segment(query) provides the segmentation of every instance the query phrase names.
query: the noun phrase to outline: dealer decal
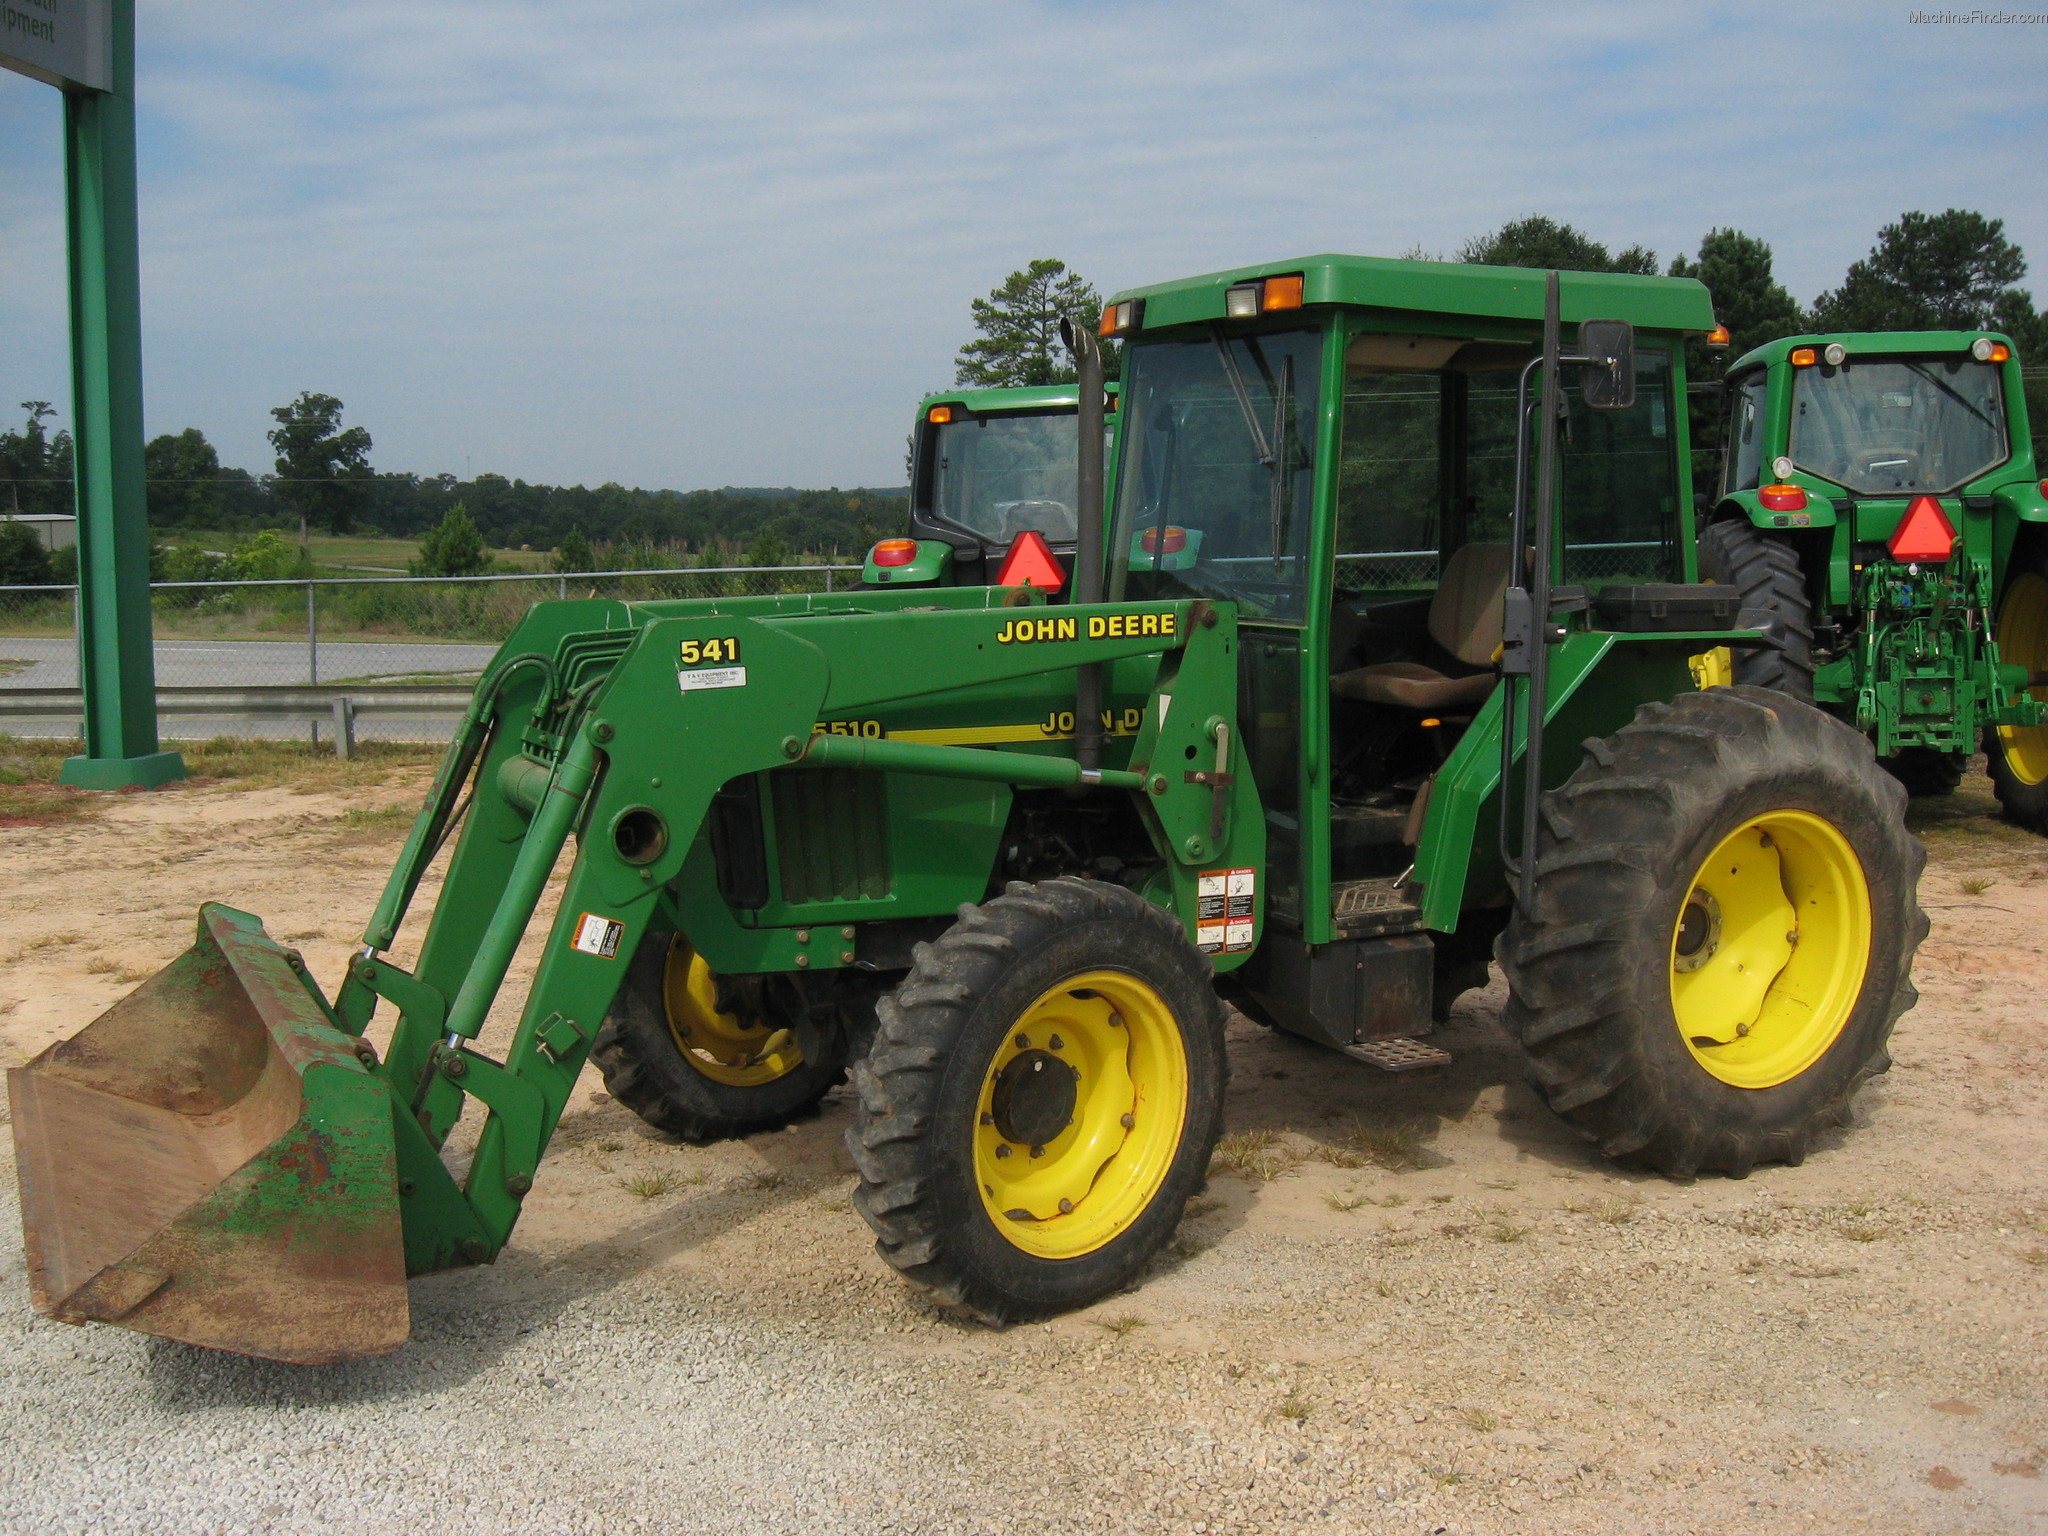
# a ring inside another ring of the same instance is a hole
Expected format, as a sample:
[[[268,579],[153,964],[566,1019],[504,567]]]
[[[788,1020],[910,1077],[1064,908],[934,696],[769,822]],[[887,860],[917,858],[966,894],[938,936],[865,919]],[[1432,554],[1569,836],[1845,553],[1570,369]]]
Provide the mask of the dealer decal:
[[[737,636],[681,640],[678,655],[678,679],[680,689],[685,692],[706,689],[745,687],[747,680],[746,668],[739,665],[740,648]]]

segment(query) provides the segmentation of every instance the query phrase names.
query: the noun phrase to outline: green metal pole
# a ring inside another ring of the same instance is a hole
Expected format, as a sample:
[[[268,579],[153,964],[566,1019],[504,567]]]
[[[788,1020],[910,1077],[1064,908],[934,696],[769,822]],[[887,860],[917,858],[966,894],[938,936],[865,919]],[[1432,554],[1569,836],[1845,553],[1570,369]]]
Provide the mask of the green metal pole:
[[[134,103],[134,0],[115,0],[110,9],[111,91],[65,90],[65,138],[78,565],[78,619],[85,753],[65,760],[60,777],[63,783],[94,789],[157,785],[186,776],[179,753],[159,750],[156,722],[144,477]]]

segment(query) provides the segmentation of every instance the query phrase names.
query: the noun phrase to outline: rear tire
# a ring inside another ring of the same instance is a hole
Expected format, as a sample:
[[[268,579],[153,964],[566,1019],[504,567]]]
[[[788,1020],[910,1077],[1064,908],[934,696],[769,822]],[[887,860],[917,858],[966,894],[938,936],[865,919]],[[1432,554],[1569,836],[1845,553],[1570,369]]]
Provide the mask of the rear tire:
[[[1697,550],[1700,579],[1736,588],[1743,608],[1769,616],[1764,626],[1768,645],[1735,651],[1734,672],[1736,684],[1773,689],[1810,704],[1813,700],[1812,612],[1802,568],[1795,550],[1741,520],[1710,523],[1699,535]]]
[[[692,1005],[672,999],[673,966],[693,960],[686,941],[670,931],[650,931],[643,939],[590,1054],[612,1096],[657,1130],[699,1145],[773,1129],[816,1114],[820,1099],[844,1078],[845,1029],[841,1020],[814,1025],[792,980],[778,975],[759,978],[758,1004],[709,1022],[720,1029],[719,1049],[733,1064],[685,1048],[690,1021],[676,1015]],[[791,1038],[750,1066],[745,1057],[769,1044],[786,1028]],[[800,1027],[810,1050],[796,1044]]]
[[[960,909],[959,922],[935,943],[918,946],[912,972],[878,1007],[880,1029],[872,1052],[852,1073],[860,1102],[845,1141],[862,1177],[853,1202],[876,1233],[881,1257],[940,1297],[997,1325],[1077,1308],[1132,1282],[1171,1236],[1189,1198],[1201,1188],[1222,1123],[1225,1010],[1214,989],[1211,966],[1172,915],[1126,889],[1073,877],[1014,884],[998,899]]]
[[[1988,771],[2006,820],[2040,835],[2048,836],[2048,724],[2028,727],[1994,726],[1984,732]],[[2027,666],[2030,671],[2048,672],[2048,559],[2041,558],[2037,544],[2035,556],[2016,569],[2002,597],[1995,629],[2001,663]],[[2031,690],[2030,697],[2048,703],[2048,687]]]
[[[1512,990],[1503,1021],[1528,1054],[1536,1082],[1555,1111],[1608,1156],[1642,1162],[1678,1179],[1709,1169],[1741,1178],[1760,1161],[1801,1162],[1816,1130],[1848,1122],[1850,1102],[1866,1079],[1889,1068],[1887,1043],[1896,1019],[1916,1001],[1909,965],[1928,925],[1914,895],[1925,852],[1903,827],[1901,786],[1879,770],[1867,741],[1845,724],[1769,691],[1735,686],[1647,705],[1614,737],[1587,741],[1584,760],[1565,785],[1544,795],[1535,910],[1516,912],[1498,950]]]

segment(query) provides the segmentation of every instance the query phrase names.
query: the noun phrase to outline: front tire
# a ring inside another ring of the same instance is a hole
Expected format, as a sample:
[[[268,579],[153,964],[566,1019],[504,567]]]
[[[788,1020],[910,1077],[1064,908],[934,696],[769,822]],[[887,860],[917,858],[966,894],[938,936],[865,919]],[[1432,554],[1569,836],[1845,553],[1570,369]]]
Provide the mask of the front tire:
[[[1734,677],[1737,684],[1773,689],[1810,704],[1814,699],[1813,621],[1804,575],[1797,553],[1786,543],[1765,534],[1746,521],[1713,522],[1701,531],[1696,545],[1700,580],[1737,588],[1743,608],[1769,616],[1763,627],[1768,644],[1735,652]]]
[[[816,1113],[819,1100],[845,1077],[845,1029],[841,1020],[816,1021],[792,978],[773,976],[737,980],[717,977],[681,934],[650,930],[635,955],[590,1054],[613,1097],[658,1130],[699,1145],[773,1129]]]
[[[1915,896],[1925,852],[1902,824],[1903,790],[1879,769],[1867,741],[1844,723],[1767,690],[1735,686],[1643,706],[1616,736],[1588,742],[1582,766],[1544,800],[1535,910],[1516,912],[1499,948],[1511,991],[1504,1022],[1528,1054],[1535,1080],[1554,1110],[1609,1156],[1641,1162],[1681,1179],[1706,1169],[1744,1177],[1758,1161],[1801,1162],[1817,1129],[1848,1122],[1850,1101],[1866,1079],[1889,1068],[1887,1043],[1896,1019],[1916,1001],[1909,965],[1928,925]]]
[[[996,1325],[1080,1307],[1130,1283],[1170,1237],[1188,1200],[1201,1186],[1222,1124],[1225,1013],[1208,962],[1171,915],[1128,890],[1074,877],[1012,885],[1001,898],[960,909],[959,922],[935,943],[918,947],[910,975],[879,1007],[875,1048],[852,1073],[860,1104],[845,1141],[862,1177],[853,1201],[877,1234],[878,1252],[900,1272]]]
[[[2048,835],[2048,724],[2032,726],[1994,726],[1984,733],[1988,772],[2006,819],[2038,835]],[[2048,673],[2048,561],[2038,559],[2010,579],[1999,607],[1995,630],[2001,663],[2025,666],[2035,673]],[[2048,688],[2031,689],[2030,697],[2048,703]]]

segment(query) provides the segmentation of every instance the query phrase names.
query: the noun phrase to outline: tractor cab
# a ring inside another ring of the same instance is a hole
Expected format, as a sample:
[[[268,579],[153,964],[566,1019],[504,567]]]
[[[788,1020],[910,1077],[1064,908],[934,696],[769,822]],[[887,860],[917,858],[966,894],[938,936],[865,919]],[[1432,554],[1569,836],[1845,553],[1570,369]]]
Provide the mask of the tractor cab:
[[[1540,275],[1508,269],[1320,256],[1123,296],[1110,315],[1132,314],[1123,374],[1122,445],[1109,554],[1111,597],[1208,597],[1235,602],[1245,642],[1240,715],[1268,824],[1270,917],[1320,944],[1355,926],[1347,918],[1392,903],[1417,862],[1433,785],[1500,690],[1507,590],[1517,583],[1511,531],[1536,479],[1517,487],[1515,469],[1539,389],[1544,291]],[[1566,338],[1588,317],[1623,317],[1635,326],[1633,402],[1621,409],[1593,408],[1575,387],[1562,392],[1552,573],[1558,610],[1580,624],[1588,589],[1691,581],[1683,511],[1690,503],[1682,402],[1684,332],[1712,325],[1702,289],[1668,279],[1565,273],[1560,287]]]
[[[1040,564],[1057,564],[1062,587],[1071,582],[1079,525],[1077,479],[1077,384],[959,390],[930,395],[920,402],[910,441],[910,526],[907,535],[882,540],[869,555],[862,582],[870,587],[979,586],[993,584],[1022,535],[1034,534],[1045,544]],[[1106,436],[1114,433],[1116,385],[1107,386]]]

